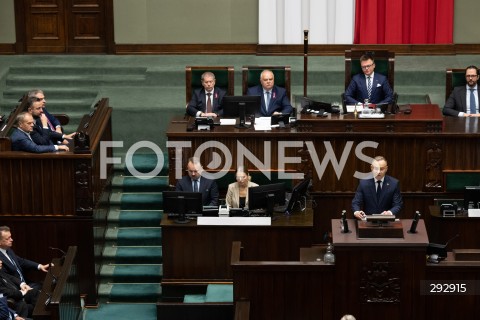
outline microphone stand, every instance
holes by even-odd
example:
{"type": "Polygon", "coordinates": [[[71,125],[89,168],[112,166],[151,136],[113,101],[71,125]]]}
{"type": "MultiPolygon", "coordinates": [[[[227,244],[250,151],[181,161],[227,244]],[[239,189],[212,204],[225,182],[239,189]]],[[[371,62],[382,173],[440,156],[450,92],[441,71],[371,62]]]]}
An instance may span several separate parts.
{"type": "Polygon", "coordinates": [[[308,33],[309,31],[308,30],[304,30],[304,89],[303,96],[306,97],[307,97],[307,93],[308,77],[308,33]]]}

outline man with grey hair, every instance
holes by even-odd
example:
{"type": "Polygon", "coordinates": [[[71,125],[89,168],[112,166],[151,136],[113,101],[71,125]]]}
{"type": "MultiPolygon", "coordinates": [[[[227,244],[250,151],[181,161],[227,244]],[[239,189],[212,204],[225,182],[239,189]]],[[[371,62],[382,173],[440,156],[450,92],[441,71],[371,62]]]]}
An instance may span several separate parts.
{"type": "Polygon", "coordinates": [[[203,168],[198,158],[193,157],[188,159],[187,167],[187,171],[188,175],[177,181],[176,187],[176,191],[195,192],[201,192],[202,196],[203,206],[217,206],[218,204],[219,193],[217,185],[215,181],[202,176],[203,168]]]}
{"type": "Polygon", "coordinates": [[[191,100],[187,106],[187,114],[193,117],[216,117],[223,114],[222,102],[223,98],[226,94],[226,91],[220,88],[215,86],[216,81],[215,76],[212,72],[204,72],[201,77],[201,81],[203,88],[200,89],[196,89],[193,93],[191,100]]]}
{"type": "Polygon", "coordinates": [[[275,85],[274,82],[274,75],[272,71],[266,69],[261,72],[260,77],[260,85],[258,85],[247,89],[247,95],[252,96],[262,96],[260,112],[262,116],[270,116],[276,114],[291,114],[293,110],[289,98],[286,93],[286,89],[275,85]]]}
{"type": "Polygon", "coordinates": [[[65,145],[54,145],[53,143],[48,145],[40,145],[34,142],[30,135],[33,131],[34,125],[34,121],[33,117],[30,113],[26,112],[21,112],[17,117],[15,121],[15,127],[10,137],[13,151],[23,151],[35,153],[39,153],[54,152],[60,150],[69,151],[69,148],[65,145]]]}

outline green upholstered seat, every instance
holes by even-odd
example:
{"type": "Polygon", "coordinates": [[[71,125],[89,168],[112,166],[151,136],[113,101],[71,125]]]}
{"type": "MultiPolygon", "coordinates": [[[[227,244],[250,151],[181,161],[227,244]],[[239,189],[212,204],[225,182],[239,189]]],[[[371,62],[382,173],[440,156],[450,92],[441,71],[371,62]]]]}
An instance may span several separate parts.
{"type": "Polygon", "coordinates": [[[467,85],[466,84],[465,71],[465,69],[446,69],[446,85],[445,96],[445,100],[447,100],[453,90],[454,87],[467,85]]]}
{"type": "Polygon", "coordinates": [[[345,90],[350,83],[352,77],[357,74],[362,73],[360,62],[360,58],[363,54],[368,53],[372,53],[374,57],[375,65],[375,72],[385,75],[388,79],[390,85],[393,91],[394,89],[394,69],[395,53],[384,50],[350,50],[345,50],[345,90]]]}
{"type": "Polygon", "coordinates": [[[286,89],[288,98],[291,99],[291,86],[290,82],[291,72],[291,66],[242,66],[242,94],[245,95],[249,87],[252,87],[260,84],[260,75],[263,70],[267,69],[273,71],[274,77],[275,85],[282,87],[286,89]]]}
{"type": "Polygon", "coordinates": [[[227,91],[227,95],[234,95],[234,66],[188,66],[185,68],[186,76],[186,103],[188,103],[191,99],[193,91],[199,88],[202,88],[201,79],[201,75],[205,72],[209,71],[215,74],[216,86],[221,88],[227,91]]]}

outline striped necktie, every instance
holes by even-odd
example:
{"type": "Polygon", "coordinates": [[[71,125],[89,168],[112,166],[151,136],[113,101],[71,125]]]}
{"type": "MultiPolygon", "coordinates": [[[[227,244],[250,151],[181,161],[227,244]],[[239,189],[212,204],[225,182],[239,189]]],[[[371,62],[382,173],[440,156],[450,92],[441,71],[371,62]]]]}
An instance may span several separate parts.
{"type": "Polygon", "coordinates": [[[367,76],[367,86],[368,98],[370,101],[371,93],[372,89],[371,76],[367,76]]]}

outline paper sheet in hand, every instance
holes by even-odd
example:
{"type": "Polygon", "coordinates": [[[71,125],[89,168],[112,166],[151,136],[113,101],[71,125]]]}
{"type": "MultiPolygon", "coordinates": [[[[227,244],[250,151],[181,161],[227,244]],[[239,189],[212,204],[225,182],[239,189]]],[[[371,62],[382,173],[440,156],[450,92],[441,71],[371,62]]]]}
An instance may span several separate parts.
{"type": "Polygon", "coordinates": [[[255,130],[271,130],[271,118],[269,117],[260,117],[255,119],[255,130]]]}

